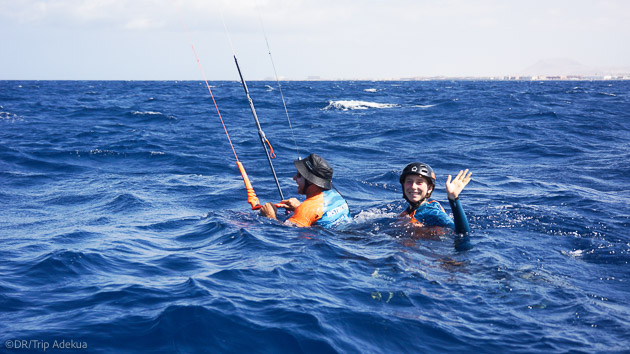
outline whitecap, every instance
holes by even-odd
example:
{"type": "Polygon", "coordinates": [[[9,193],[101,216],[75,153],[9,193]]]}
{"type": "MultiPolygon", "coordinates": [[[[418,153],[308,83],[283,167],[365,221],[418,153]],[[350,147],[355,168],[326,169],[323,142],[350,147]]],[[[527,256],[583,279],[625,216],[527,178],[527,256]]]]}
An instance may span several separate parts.
{"type": "Polygon", "coordinates": [[[364,89],[365,92],[377,92],[378,90],[379,89],[371,88],[367,88],[369,89],[364,89]]]}
{"type": "Polygon", "coordinates": [[[585,250],[575,249],[577,250],[569,251],[561,251],[561,252],[563,255],[576,258],[581,257],[588,254],[591,254],[595,251],[591,250],[585,250]]]}
{"type": "Polygon", "coordinates": [[[437,105],[435,104],[432,104],[428,105],[414,105],[411,107],[422,108],[429,108],[434,107],[437,105]]]}
{"type": "MultiPolygon", "coordinates": [[[[19,120],[20,118],[18,115],[10,112],[0,112],[0,119],[3,120],[19,120]]],[[[2,108],[1,106],[0,108],[2,108]]]]}
{"type": "Polygon", "coordinates": [[[8,112],[0,112],[0,118],[3,119],[8,119],[12,118],[16,116],[15,114],[8,112]]]}
{"type": "Polygon", "coordinates": [[[372,209],[360,211],[360,212],[352,218],[356,222],[370,221],[375,219],[384,218],[396,218],[398,215],[398,213],[390,211],[384,208],[379,209],[377,208],[372,208],[372,209]]]}
{"type": "Polygon", "coordinates": [[[120,156],[125,154],[116,151],[110,150],[102,150],[100,149],[96,148],[89,151],[89,154],[99,156],[120,156]]]}
{"type": "Polygon", "coordinates": [[[394,104],[382,103],[371,102],[367,101],[347,100],[339,100],[337,101],[329,101],[329,105],[323,109],[325,110],[334,109],[338,109],[346,111],[349,110],[353,110],[374,108],[378,109],[398,107],[399,105],[394,104]]]}
{"type": "Polygon", "coordinates": [[[162,115],[162,113],[160,112],[147,111],[145,112],[135,111],[131,113],[134,115],[162,115]]]}

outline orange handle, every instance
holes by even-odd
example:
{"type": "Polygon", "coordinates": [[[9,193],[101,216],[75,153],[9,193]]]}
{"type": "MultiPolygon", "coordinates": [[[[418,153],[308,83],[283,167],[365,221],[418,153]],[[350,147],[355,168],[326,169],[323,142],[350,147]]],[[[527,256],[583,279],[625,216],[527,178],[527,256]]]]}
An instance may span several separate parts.
{"type": "MultiPolygon", "coordinates": [[[[253,207],[252,208],[253,210],[257,210],[262,208],[262,205],[259,204],[253,207]]],[[[279,202],[278,204],[273,204],[277,209],[279,206],[279,202]]]]}
{"type": "Polygon", "coordinates": [[[248,202],[252,207],[253,211],[254,210],[261,208],[260,202],[259,201],[251,184],[244,168],[241,162],[237,160],[237,165],[239,169],[243,179],[247,192],[248,198],[248,202]]]}

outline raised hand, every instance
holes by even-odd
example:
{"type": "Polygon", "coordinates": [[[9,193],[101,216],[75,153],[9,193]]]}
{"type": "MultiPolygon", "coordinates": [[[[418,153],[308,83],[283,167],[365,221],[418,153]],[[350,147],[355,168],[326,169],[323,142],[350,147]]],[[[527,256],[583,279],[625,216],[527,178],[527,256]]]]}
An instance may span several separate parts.
{"type": "Polygon", "coordinates": [[[449,175],[446,182],[446,188],[448,199],[453,200],[457,199],[462,190],[466,187],[466,185],[470,182],[472,173],[467,169],[464,171],[460,170],[456,177],[451,181],[452,177],[449,175]]]}

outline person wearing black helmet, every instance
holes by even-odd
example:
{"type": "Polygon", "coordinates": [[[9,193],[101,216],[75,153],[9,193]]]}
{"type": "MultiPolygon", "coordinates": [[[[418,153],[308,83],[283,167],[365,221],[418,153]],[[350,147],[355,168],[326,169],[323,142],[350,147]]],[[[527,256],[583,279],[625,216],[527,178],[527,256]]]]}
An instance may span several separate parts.
{"type": "Polygon", "coordinates": [[[315,154],[311,154],[304,159],[294,161],[297,171],[293,179],[297,184],[297,193],[306,195],[306,200],[300,203],[296,197],[284,200],[277,204],[267,203],[259,210],[262,216],[276,219],[277,206],[294,212],[287,222],[300,227],[305,227],[316,225],[328,228],[343,222],[351,220],[347,202],[332,186],[333,169],[323,158],[315,154]]]}
{"type": "Polygon", "coordinates": [[[409,203],[409,207],[401,213],[400,217],[408,217],[412,223],[420,226],[433,227],[443,227],[454,228],[456,233],[463,234],[467,234],[470,230],[469,224],[458,197],[461,192],[470,181],[472,173],[467,170],[460,171],[454,179],[449,175],[446,182],[446,189],[449,202],[453,213],[454,219],[450,218],[440,204],[436,200],[430,199],[432,193],[435,187],[436,177],[432,168],[427,164],[418,162],[414,162],[407,165],[403,170],[399,180],[403,190],[403,197],[409,203]]]}

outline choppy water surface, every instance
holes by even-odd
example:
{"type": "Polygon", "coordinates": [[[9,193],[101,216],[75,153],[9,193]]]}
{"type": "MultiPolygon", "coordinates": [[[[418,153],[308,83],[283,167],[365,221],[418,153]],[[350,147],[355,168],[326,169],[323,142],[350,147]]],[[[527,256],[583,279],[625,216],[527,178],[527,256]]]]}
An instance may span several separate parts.
{"type": "MultiPolygon", "coordinates": [[[[198,82],[34,82],[4,81],[0,85],[0,308],[2,351],[24,350],[24,340],[32,346],[74,341],[94,352],[444,352],[580,352],[627,351],[630,347],[629,227],[630,223],[630,82],[287,82],[283,85],[300,157],[316,151],[335,167],[335,185],[348,200],[355,221],[342,230],[302,229],[284,226],[250,211],[234,157],[204,85],[198,82]],[[410,161],[427,161],[438,173],[438,186],[433,195],[449,211],[443,184],[446,176],[466,167],[473,171],[473,180],[461,197],[474,232],[467,238],[416,239],[393,222],[405,206],[398,181],[399,171],[410,161]]],[[[213,89],[239,159],[243,162],[262,201],[279,200],[242,88],[235,82],[217,82],[213,89]]],[[[274,83],[250,82],[250,89],[263,127],[278,157],[274,162],[285,196],[295,196],[293,160],[299,156],[274,83]]]]}

